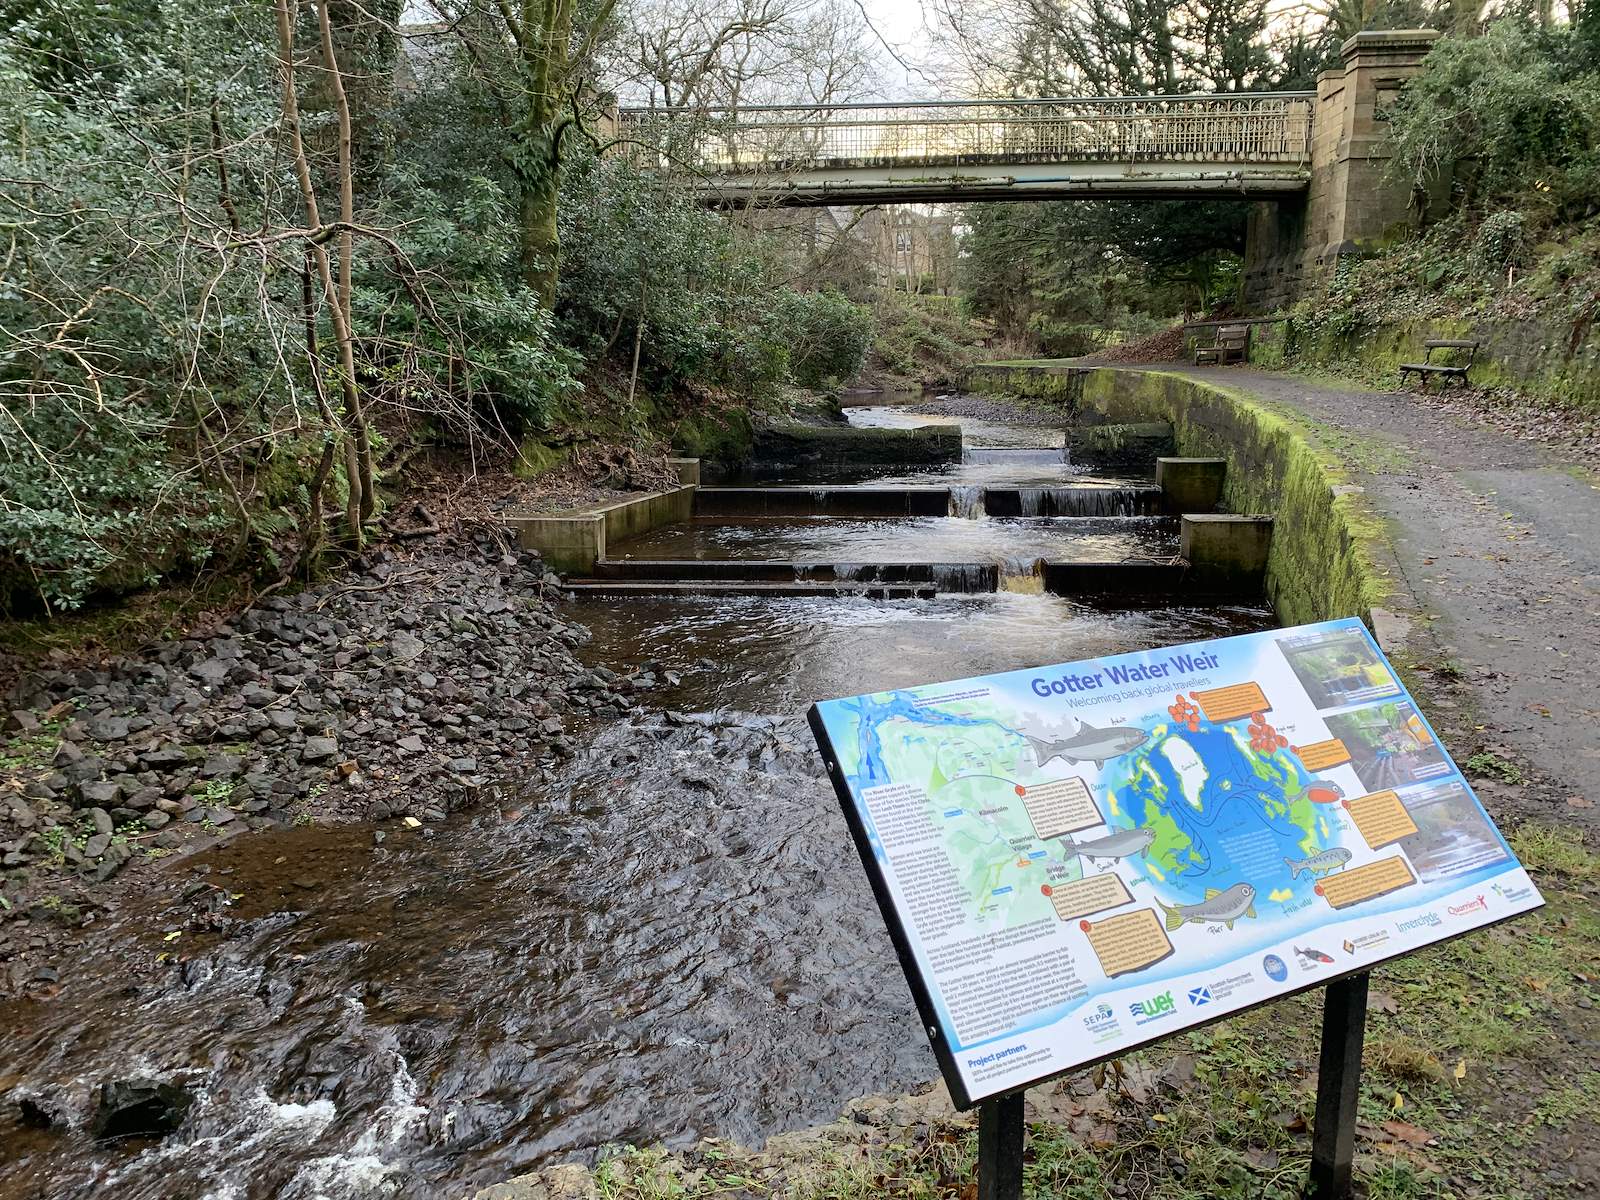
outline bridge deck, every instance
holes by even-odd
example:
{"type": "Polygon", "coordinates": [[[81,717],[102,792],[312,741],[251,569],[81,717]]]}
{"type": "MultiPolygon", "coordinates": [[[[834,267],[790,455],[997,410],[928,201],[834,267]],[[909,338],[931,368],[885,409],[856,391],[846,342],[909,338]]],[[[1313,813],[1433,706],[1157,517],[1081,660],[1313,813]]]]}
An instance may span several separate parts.
{"type": "Polygon", "coordinates": [[[1304,191],[1308,177],[1314,93],[1241,94],[1201,96],[938,102],[891,105],[775,106],[685,110],[625,109],[619,116],[619,133],[631,157],[641,164],[698,178],[701,196],[708,203],[828,204],[883,200],[957,200],[1019,195],[1039,197],[1111,193],[1138,197],[1181,196],[1210,191],[1258,196],[1304,191]]]}

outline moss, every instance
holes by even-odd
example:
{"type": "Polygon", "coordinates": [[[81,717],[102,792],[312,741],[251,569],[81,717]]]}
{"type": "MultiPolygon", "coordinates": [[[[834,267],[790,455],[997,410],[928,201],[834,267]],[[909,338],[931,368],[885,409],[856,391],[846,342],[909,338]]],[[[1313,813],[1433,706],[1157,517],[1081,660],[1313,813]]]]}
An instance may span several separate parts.
{"type": "Polygon", "coordinates": [[[550,471],[564,462],[571,454],[571,446],[553,447],[531,437],[523,439],[518,448],[518,457],[512,472],[520,478],[531,479],[550,471]]]}
{"type": "Polygon", "coordinates": [[[1036,360],[1017,360],[980,364],[970,369],[966,381],[966,389],[980,393],[1017,396],[1048,401],[1075,410],[1081,397],[1084,369],[1071,365],[1071,360],[1036,360]]]}
{"type": "Polygon", "coordinates": [[[754,425],[750,414],[743,408],[730,407],[720,408],[703,408],[690,413],[679,421],[672,437],[672,448],[681,455],[719,464],[729,464],[741,462],[748,458],[754,442],[754,425]]]}
{"type": "Polygon", "coordinates": [[[1179,456],[1222,456],[1229,462],[1223,503],[1232,512],[1273,514],[1275,521],[1266,579],[1267,596],[1284,623],[1297,624],[1356,614],[1369,620],[1372,607],[1382,604],[1392,589],[1378,563],[1385,530],[1332,453],[1317,447],[1308,424],[1233,390],[1165,372],[1095,369],[1084,376],[1084,403],[1116,421],[1171,421],[1179,456]]]}

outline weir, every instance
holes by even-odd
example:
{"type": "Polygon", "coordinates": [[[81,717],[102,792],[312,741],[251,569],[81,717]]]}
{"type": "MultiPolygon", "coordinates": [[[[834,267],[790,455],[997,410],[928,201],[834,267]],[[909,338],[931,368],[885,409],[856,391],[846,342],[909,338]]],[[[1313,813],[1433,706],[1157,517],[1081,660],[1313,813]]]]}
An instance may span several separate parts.
{"type": "MultiPolygon", "coordinates": [[[[688,511],[642,502],[636,508],[662,517],[629,537],[607,542],[586,566],[570,569],[566,586],[574,599],[667,596],[856,596],[864,599],[915,600],[941,595],[1052,594],[1128,604],[1177,599],[1252,601],[1260,596],[1271,520],[1215,513],[1226,473],[1221,459],[1161,457],[1142,465],[1153,484],[1084,478],[1070,464],[1071,427],[1023,427],[999,439],[1034,437],[1042,445],[979,445],[963,450],[958,463],[939,468],[949,483],[785,485],[689,488],[688,511]],[[1032,479],[1042,474],[1060,481],[1049,486],[1008,486],[1006,478],[1032,479]],[[973,474],[992,482],[963,482],[973,474]]],[[[919,420],[944,424],[941,417],[873,409],[864,418],[872,428],[893,424],[913,432],[919,420]]],[[[581,513],[557,519],[582,523],[581,513]]]]}

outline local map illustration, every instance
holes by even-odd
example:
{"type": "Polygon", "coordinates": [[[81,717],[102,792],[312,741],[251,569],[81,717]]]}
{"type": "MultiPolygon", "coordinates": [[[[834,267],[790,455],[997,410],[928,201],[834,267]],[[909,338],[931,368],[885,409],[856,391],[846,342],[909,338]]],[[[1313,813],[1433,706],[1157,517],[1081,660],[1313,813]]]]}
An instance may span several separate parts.
{"type": "Polygon", "coordinates": [[[814,706],[811,720],[930,1027],[956,1099],[979,1099],[1542,904],[1542,900],[1364,627],[1350,620],[832,701],[814,706]]]}

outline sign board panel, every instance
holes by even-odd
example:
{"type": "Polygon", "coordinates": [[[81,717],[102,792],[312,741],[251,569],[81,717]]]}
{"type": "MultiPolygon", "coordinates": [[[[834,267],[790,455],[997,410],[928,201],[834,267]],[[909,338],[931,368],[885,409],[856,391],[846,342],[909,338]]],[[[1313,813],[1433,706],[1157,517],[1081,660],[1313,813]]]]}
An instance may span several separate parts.
{"type": "Polygon", "coordinates": [[[1363,625],[1353,619],[824,702],[809,717],[953,1097],[965,1106],[1536,907],[1542,899],[1363,625]]]}

